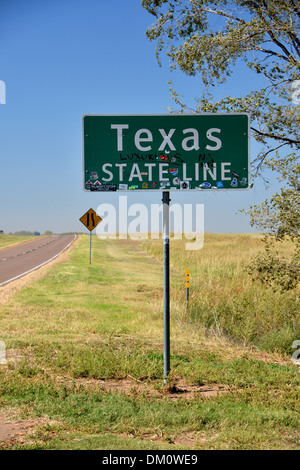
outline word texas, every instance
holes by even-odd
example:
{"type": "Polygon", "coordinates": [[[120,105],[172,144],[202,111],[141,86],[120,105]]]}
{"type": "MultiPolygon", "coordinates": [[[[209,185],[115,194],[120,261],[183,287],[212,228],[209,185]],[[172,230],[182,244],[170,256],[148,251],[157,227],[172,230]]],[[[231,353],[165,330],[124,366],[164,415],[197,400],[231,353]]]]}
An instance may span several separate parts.
{"type": "MultiPolygon", "coordinates": [[[[140,151],[151,151],[152,149],[151,143],[153,142],[153,137],[152,132],[148,129],[144,128],[139,130],[135,133],[134,140],[136,149],[140,151]]],[[[182,149],[186,151],[199,150],[199,132],[194,128],[187,128],[181,132],[188,137],[183,138],[181,143],[182,149]]],[[[162,139],[160,146],[158,148],[159,151],[164,151],[167,145],[172,152],[177,150],[171,138],[176,131],[173,127],[168,133],[163,129],[158,129],[162,139]]],[[[222,129],[216,128],[209,128],[206,133],[206,138],[215,144],[213,145],[207,144],[205,148],[208,150],[215,151],[220,149],[222,144],[220,138],[215,135],[220,133],[222,129]]],[[[130,128],[128,124],[111,124],[111,129],[116,129],[116,142],[118,151],[123,151],[123,136],[126,135],[125,131],[130,128]]]]}

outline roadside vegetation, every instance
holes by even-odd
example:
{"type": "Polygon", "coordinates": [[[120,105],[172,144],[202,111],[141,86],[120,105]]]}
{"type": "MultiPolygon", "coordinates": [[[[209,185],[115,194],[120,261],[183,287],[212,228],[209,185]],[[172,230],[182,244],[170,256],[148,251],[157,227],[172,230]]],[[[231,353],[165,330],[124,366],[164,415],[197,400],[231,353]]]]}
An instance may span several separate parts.
{"type": "MultiPolygon", "coordinates": [[[[203,248],[198,251],[185,251],[185,240],[173,240],[171,254],[172,274],[174,282],[172,290],[172,300],[184,305],[185,294],[184,283],[184,269],[189,269],[191,278],[188,311],[185,317],[190,324],[203,327],[212,334],[221,337],[225,337],[229,340],[241,345],[251,347],[257,347],[262,350],[292,354],[292,343],[300,338],[300,288],[283,292],[268,286],[260,280],[258,276],[253,270],[252,261],[261,257],[264,251],[264,245],[259,234],[206,234],[203,248]]],[[[162,257],[160,241],[148,241],[143,245],[147,252],[159,258],[162,257]]],[[[293,244],[285,240],[278,248],[282,256],[287,256],[293,251],[293,244]]]]}
{"type": "Polygon", "coordinates": [[[18,420],[36,420],[37,425],[28,432],[0,443],[2,449],[162,449],[299,449],[299,366],[291,361],[291,347],[293,339],[298,339],[297,294],[286,293],[281,296],[257,282],[253,284],[245,269],[250,257],[263,248],[257,235],[207,235],[202,251],[190,252],[184,251],[184,240],[171,240],[171,371],[169,384],[163,385],[162,241],[102,240],[93,237],[92,263],[89,265],[89,237],[82,234],[69,252],[67,259],[42,271],[39,281],[31,282],[0,306],[1,340],[5,342],[7,365],[0,365],[0,417],[18,414],[18,420]],[[190,305],[186,311],[184,279],[185,268],[191,271],[190,305]]]}

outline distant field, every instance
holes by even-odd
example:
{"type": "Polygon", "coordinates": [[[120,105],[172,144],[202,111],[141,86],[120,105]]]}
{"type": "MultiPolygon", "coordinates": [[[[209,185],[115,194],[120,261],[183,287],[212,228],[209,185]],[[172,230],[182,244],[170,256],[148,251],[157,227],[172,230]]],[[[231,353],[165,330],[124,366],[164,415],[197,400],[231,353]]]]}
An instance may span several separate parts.
{"type": "Polygon", "coordinates": [[[0,437],[2,420],[18,421],[16,427],[29,420],[32,426],[25,432],[0,443],[2,449],[128,449],[132,450],[255,449],[299,449],[299,402],[300,368],[291,361],[291,340],[298,339],[297,294],[280,295],[252,281],[245,270],[246,263],[262,248],[258,235],[211,235],[207,234],[203,250],[187,253],[181,240],[171,240],[171,374],[167,385],[163,385],[163,338],[162,241],[102,240],[92,237],[92,265],[89,264],[89,235],[81,235],[63,261],[47,268],[37,281],[29,283],[0,305],[0,338],[6,345],[7,365],[0,365],[0,437]],[[184,280],[184,271],[188,268],[191,273],[190,306],[186,312],[184,280]]]}
{"type": "Polygon", "coordinates": [[[16,235],[0,234],[0,248],[5,247],[26,241],[31,239],[35,237],[31,236],[22,236],[16,235]]]}
{"type": "MultiPolygon", "coordinates": [[[[196,251],[185,251],[186,240],[172,240],[170,254],[172,283],[172,298],[174,303],[182,303],[185,295],[184,282],[184,270],[189,268],[191,280],[189,310],[187,320],[194,324],[201,325],[218,335],[225,336],[242,345],[257,346],[261,349],[292,353],[291,346],[294,340],[300,339],[300,290],[283,294],[272,290],[259,282],[254,282],[247,267],[251,264],[251,259],[259,254],[264,248],[259,234],[205,234],[203,249],[196,251]]],[[[150,254],[162,259],[161,240],[148,240],[143,243],[143,248],[150,254]]],[[[279,246],[281,252],[290,250],[289,243],[284,243],[279,246]]]]}

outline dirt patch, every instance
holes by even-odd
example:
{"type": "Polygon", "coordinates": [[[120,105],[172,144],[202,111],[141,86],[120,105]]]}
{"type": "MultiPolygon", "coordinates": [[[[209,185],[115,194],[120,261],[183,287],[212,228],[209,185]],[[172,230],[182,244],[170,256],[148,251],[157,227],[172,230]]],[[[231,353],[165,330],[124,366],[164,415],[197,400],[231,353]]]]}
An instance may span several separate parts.
{"type": "Polygon", "coordinates": [[[139,380],[133,378],[129,378],[117,380],[101,380],[80,378],[75,380],[75,384],[79,387],[90,387],[94,389],[96,388],[101,391],[108,392],[120,392],[129,395],[142,395],[150,397],[162,398],[166,397],[172,399],[192,399],[198,396],[207,397],[214,397],[221,393],[228,392],[232,390],[227,386],[213,384],[200,386],[187,384],[187,383],[180,379],[175,384],[165,385],[161,382],[158,383],[139,380]]]}
{"type": "Polygon", "coordinates": [[[34,432],[39,426],[47,424],[48,420],[45,418],[39,418],[29,419],[23,420],[18,418],[18,413],[14,411],[9,411],[1,412],[0,410],[0,448],[4,447],[17,442],[22,443],[25,436],[34,432]]]}
{"type": "Polygon", "coordinates": [[[200,386],[194,385],[189,385],[180,379],[176,384],[168,388],[167,395],[171,398],[177,398],[181,397],[185,398],[194,398],[198,396],[209,397],[214,397],[221,393],[228,392],[231,390],[229,387],[221,385],[214,384],[210,385],[204,385],[200,386]]]}

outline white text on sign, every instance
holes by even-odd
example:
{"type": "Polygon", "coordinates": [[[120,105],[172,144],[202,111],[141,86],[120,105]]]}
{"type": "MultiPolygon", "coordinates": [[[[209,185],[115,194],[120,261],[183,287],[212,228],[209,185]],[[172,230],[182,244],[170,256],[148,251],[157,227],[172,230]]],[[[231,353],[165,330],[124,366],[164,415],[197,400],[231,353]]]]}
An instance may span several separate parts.
{"type": "MultiPolygon", "coordinates": [[[[152,151],[152,146],[150,145],[153,141],[153,134],[149,129],[144,128],[136,131],[134,138],[134,143],[137,150],[142,151],[152,151]]],[[[197,129],[193,128],[189,128],[182,130],[182,133],[188,137],[183,138],[181,144],[183,150],[185,151],[200,150],[199,139],[199,133],[197,129]]],[[[163,129],[158,129],[161,136],[162,140],[157,150],[160,151],[165,151],[168,145],[168,150],[175,151],[177,150],[172,140],[172,136],[176,133],[176,129],[172,128],[167,132],[163,129]]],[[[215,135],[221,133],[221,129],[217,128],[209,128],[206,133],[206,139],[215,144],[213,145],[205,145],[206,150],[215,151],[220,149],[222,145],[220,138],[215,135]]],[[[122,152],[124,147],[123,136],[125,135],[125,131],[129,129],[129,124],[111,124],[111,129],[116,130],[116,136],[117,150],[122,152]]]]}

